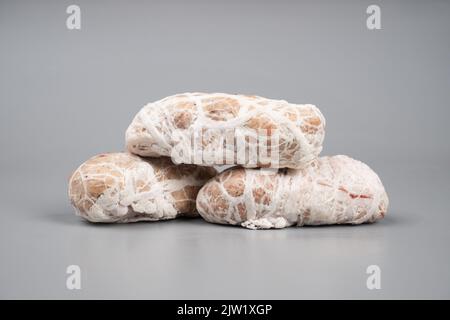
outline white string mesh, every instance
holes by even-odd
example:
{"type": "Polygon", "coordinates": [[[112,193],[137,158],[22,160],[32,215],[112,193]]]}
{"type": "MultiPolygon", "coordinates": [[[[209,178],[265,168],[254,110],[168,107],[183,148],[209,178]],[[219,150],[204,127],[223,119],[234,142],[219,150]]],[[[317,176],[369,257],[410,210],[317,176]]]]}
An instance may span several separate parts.
{"type": "Polygon", "coordinates": [[[203,184],[216,173],[215,169],[190,165],[175,166],[168,158],[145,159],[126,153],[110,153],[96,156],[83,163],[72,175],[69,182],[69,197],[78,214],[91,222],[130,222],[146,220],[150,221],[171,219],[181,214],[196,215],[195,200],[198,191],[203,184]]]}
{"type": "MultiPolygon", "coordinates": [[[[282,167],[301,168],[316,158],[322,149],[322,144],[324,137],[325,120],[322,114],[314,105],[308,104],[303,105],[291,104],[283,100],[273,100],[256,96],[234,95],[219,93],[208,94],[202,93],[185,93],[168,97],[159,101],[147,104],[135,117],[126,132],[126,144],[128,151],[138,155],[154,157],[161,156],[170,156],[175,163],[192,163],[209,166],[223,164],[218,162],[216,157],[218,150],[228,150],[233,152],[233,158],[237,159],[236,143],[230,146],[231,141],[223,141],[224,132],[239,130],[243,132],[251,132],[255,130],[265,130],[270,135],[277,132],[279,145],[271,145],[270,150],[277,153],[277,161],[269,165],[275,168],[282,167]],[[192,148],[192,138],[197,133],[201,133],[203,138],[197,150],[192,148]],[[203,156],[200,162],[194,162],[193,158],[201,152],[203,156]]],[[[239,164],[245,167],[261,167],[261,162],[254,163],[249,159],[245,159],[243,163],[237,161],[233,164],[239,164]]],[[[260,143],[257,139],[256,144],[260,143]]]]}
{"type": "Polygon", "coordinates": [[[240,225],[252,229],[281,228],[294,225],[349,224],[358,224],[375,221],[384,217],[388,206],[388,198],[384,188],[378,176],[366,164],[342,155],[330,157],[322,157],[317,159],[306,168],[297,170],[293,169],[279,170],[278,172],[253,169],[233,168],[220,174],[206,184],[200,191],[197,198],[197,207],[201,216],[208,221],[215,223],[240,225]]]}

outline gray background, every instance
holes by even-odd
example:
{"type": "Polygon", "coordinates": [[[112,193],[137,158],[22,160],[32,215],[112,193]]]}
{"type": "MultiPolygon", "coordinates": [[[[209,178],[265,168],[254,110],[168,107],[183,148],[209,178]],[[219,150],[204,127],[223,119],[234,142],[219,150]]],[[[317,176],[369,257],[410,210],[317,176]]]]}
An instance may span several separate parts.
{"type": "Polygon", "coordinates": [[[450,24],[450,1],[193,1],[0,1],[0,298],[275,298],[450,298],[449,172],[450,24]],[[380,175],[392,201],[386,219],[374,225],[291,228],[282,230],[256,231],[214,225],[198,220],[99,226],[86,223],[74,215],[67,198],[67,177],[81,162],[100,152],[123,150],[125,130],[134,115],[145,103],[184,91],[247,93],[318,105],[327,119],[327,133],[323,154],[347,154],[368,164],[380,175]],[[82,12],[82,30],[73,32],[66,29],[66,7],[74,3],[80,5],[82,12]],[[381,5],[383,30],[371,31],[366,28],[366,7],[373,3],[381,5]],[[82,268],[82,290],[70,291],[65,288],[66,266],[76,264],[82,268]],[[365,268],[371,264],[378,264],[382,269],[381,290],[367,290],[365,268]]]}

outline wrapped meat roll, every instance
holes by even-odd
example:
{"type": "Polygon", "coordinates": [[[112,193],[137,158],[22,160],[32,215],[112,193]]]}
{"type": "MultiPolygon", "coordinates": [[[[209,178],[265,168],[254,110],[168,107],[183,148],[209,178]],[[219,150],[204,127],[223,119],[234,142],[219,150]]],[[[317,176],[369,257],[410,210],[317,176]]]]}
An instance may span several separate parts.
{"type": "Polygon", "coordinates": [[[321,153],[324,136],[325,119],[317,107],[310,104],[292,104],[282,100],[275,100],[254,96],[217,93],[212,94],[200,93],[187,93],[171,96],[143,107],[135,117],[126,132],[126,146],[129,152],[142,156],[158,157],[169,156],[174,162],[209,166],[227,164],[240,165],[244,167],[301,168],[315,159],[321,153]]]}
{"type": "Polygon", "coordinates": [[[142,158],[126,153],[109,153],[95,156],[83,163],[72,175],[69,182],[69,196],[72,204],[80,216],[92,222],[120,222],[151,221],[173,219],[180,215],[194,216],[198,214],[195,207],[195,202],[198,191],[207,180],[215,175],[216,171],[212,168],[189,165],[174,165],[169,158],[142,158]]]}
{"type": "Polygon", "coordinates": [[[333,224],[358,224],[376,221],[383,218],[388,206],[388,197],[378,175],[362,162],[341,155],[330,157],[321,157],[314,161],[306,168],[297,170],[291,169],[279,170],[232,168],[211,179],[200,191],[197,198],[197,207],[201,216],[206,220],[214,223],[238,225],[252,229],[282,228],[290,226],[333,224]]]}

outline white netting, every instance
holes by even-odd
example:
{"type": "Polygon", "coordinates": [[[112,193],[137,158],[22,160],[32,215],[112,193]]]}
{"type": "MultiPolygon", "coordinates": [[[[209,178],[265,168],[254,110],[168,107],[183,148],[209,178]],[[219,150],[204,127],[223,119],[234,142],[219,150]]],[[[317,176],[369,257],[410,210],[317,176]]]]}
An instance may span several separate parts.
{"type": "Polygon", "coordinates": [[[232,140],[223,139],[229,134],[237,132],[250,135],[257,132],[255,141],[247,141],[246,151],[252,148],[262,148],[261,141],[257,138],[262,129],[271,137],[276,133],[277,137],[277,144],[273,143],[268,147],[269,153],[276,153],[276,160],[268,166],[276,168],[280,167],[301,168],[316,158],[321,151],[324,134],[325,120],[318,108],[310,104],[301,105],[288,103],[283,100],[273,100],[256,96],[234,95],[219,93],[210,94],[200,93],[186,93],[172,96],[147,105],[136,115],[126,132],[126,143],[128,151],[143,156],[170,156],[175,163],[192,163],[209,166],[224,164],[217,161],[217,154],[223,150],[232,154],[233,163],[242,165],[246,167],[260,167],[261,163],[252,159],[238,160],[237,146],[239,138],[232,140]],[[202,135],[200,143],[196,145],[194,137],[202,135]],[[199,154],[203,155],[200,161],[193,159],[199,154]]]}
{"type": "Polygon", "coordinates": [[[384,217],[388,204],[388,197],[378,176],[366,165],[359,161],[341,155],[332,157],[323,157],[316,160],[308,167],[300,170],[289,169],[273,172],[254,169],[245,169],[235,168],[222,173],[214,179],[210,181],[201,189],[197,198],[197,207],[203,218],[213,223],[239,224],[250,229],[261,228],[281,228],[293,225],[347,224],[358,224],[368,222],[373,222],[384,217]]]}
{"type": "Polygon", "coordinates": [[[69,182],[69,196],[79,215],[93,222],[129,222],[147,220],[151,221],[171,219],[180,214],[195,214],[194,203],[197,190],[215,173],[214,169],[191,166],[176,166],[167,158],[145,159],[125,153],[111,153],[96,156],[90,159],[80,166],[72,175],[69,182]],[[191,201],[191,205],[185,204],[191,201]]]}

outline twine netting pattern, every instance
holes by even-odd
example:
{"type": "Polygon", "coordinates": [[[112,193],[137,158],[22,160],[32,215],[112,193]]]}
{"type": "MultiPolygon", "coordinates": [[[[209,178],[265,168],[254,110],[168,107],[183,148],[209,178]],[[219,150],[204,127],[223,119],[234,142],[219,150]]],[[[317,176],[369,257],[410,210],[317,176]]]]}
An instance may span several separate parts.
{"type": "Polygon", "coordinates": [[[318,108],[310,104],[291,104],[283,100],[267,99],[259,96],[237,95],[218,93],[209,94],[203,93],[185,93],[171,96],[153,103],[149,103],[139,111],[126,131],[126,146],[129,152],[139,155],[152,157],[165,156],[171,157],[174,163],[185,163],[209,166],[226,164],[220,160],[222,152],[232,159],[232,163],[245,167],[302,168],[315,159],[321,153],[324,136],[325,120],[318,108]],[[242,163],[239,159],[239,143],[245,143],[243,153],[250,150],[267,148],[267,154],[277,159],[268,164],[259,158],[255,160],[247,156],[242,163]],[[270,138],[277,137],[276,141],[263,146],[261,131],[270,138]],[[200,142],[196,144],[194,139],[200,135],[200,142]],[[201,153],[200,161],[194,158],[201,153]],[[242,133],[246,138],[242,139],[242,133]]]}
{"type": "Polygon", "coordinates": [[[146,220],[150,221],[172,219],[182,214],[187,215],[197,215],[195,204],[196,196],[200,188],[207,180],[215,175],[216,171],[211,168],[188,165],[174,165],[169,158],[142,158],[126,153],[111,153],[96,155],[84,163],[72,174],[69,183],[69,196],[77,214],[92,222],[130,222],[146,220]]]}
{"type": "Polygon", "coordinates": [[[384,188],[378,176],[366,164],[343,155],[329,157],[322,157],[315,160],[307,167],[303,169],[288,169],[280,171],[237,168],[230,169],[220,174],[206,184],[200,191],[197,198],[197,207],[201,216],[208,222],[239,225],[252,229],[281,228],[296,225],[349,224],[358,224],[375,221],[384,218],[388,205],[388,198],[384,188]]]}

